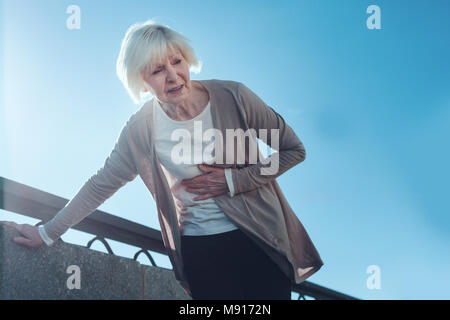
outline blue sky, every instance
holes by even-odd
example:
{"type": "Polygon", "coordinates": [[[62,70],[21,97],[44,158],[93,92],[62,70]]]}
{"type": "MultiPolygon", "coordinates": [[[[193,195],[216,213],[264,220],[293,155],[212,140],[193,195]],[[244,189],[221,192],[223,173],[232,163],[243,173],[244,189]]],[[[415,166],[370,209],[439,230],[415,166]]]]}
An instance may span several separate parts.
{"type": "MultiPolygon", "coordinates": [[[[306,228],[325,264],[309,281],[364,299],[449,299],[450,233],[448,194],[450,153],[447,146],[450,133],[450,21],[448,17],[450,2],[443,0],[425,1],[381,0],[236,1],[44,1],[2,0],[1,7],[0,149],[4,151],[0,159],[0,176],[70,199],[91,175],[102,166],[125,122],[141,105],[134,105],[115,73],[115,64],[123,36],[131,24],[152,18],[169,25],[189,38],[203,66],[201,74],[192,74],[192,79],[223,79],[243,82],[283,116],[305,145],[307,155],[306,160],[277,179],[291,206],[306,228]],[[69,30],[66,26],[68,5],[79,5],[81,12],[81,30],[69,30]],[[368,5],[379,5],[381,12],[381,30],[369,30],[366,25],[368,5]],[[381,289],[368,289],[366,285],[369,265],[380,266],[381,289]]],[[[141,180],[137,178],[122,188],[99,209],[160,230],[153,200],[141,180]]],[[[85,245],[92,236],[71,229],[62,238],[69,242],[85,245]]],[[[137,249],[110,240],[115,254],[132,257],[137,249]]],[[[35,220],[0,210],[1,219],[32,224],[35,220]]],[[[158,265],[170,267],[168,257],[154,254],[158,265]]],[[[100,244],[94,244],[95,249],[105,251],[100,244]]]]}

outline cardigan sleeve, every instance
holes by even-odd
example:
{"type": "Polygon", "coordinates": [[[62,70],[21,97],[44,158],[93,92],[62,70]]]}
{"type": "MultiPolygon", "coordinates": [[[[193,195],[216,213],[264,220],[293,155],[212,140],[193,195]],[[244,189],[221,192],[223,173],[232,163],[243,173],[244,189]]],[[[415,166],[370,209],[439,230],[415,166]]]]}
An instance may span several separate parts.
{"type": "Polygon", "coordinates": [[[238,96],[239,102],[244,109],[248,127],[256,130],[257,137],[276,151],[263,161],[241,168],[235,168],[231,169],[234,188],[234,195],[253,190],[261,186],[278,177],[292,167],[304,160],[306,156],[306,152],[303,144],[292,129],[281,116],[274,109],[270,107],[260,98],[256,94],[243,84],[239,82],[238,87],[238,96]],[[261,134],[260,129],[265,129],[266,134],[261,134]]]}
{"type": "Polygon", "coordinates": [[[78,223],[98,208],[104,201],[110,197],[120,188],[128,182],[134,180],[138,173],[130,148],[130,128],[131,118],[122,130],[117,140],[113,149],[101,168],[87,180],[77,193],[51,220],[44,224],[40,234],[46,244],[50,245],[72,226],[78,223]]]}

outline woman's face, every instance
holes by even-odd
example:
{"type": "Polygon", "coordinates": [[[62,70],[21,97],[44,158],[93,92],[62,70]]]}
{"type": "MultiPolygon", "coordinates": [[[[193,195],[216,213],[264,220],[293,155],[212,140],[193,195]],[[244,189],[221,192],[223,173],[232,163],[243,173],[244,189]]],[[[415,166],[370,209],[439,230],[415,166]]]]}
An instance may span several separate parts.
{"type": "Polygon", "coordinates": [[[179,104],[187,98],[191,91],[191,86],[189,68],[188,64],[179,50],[172,51],[168,49],[168,54],[164,60],[152,67],[147,68],[142,74],[144,80],[153,91],[152,93],[162,102],[172,104],[179,104]],[[181,86],[181,88],[175,91],[171,90],[181,86]]]}

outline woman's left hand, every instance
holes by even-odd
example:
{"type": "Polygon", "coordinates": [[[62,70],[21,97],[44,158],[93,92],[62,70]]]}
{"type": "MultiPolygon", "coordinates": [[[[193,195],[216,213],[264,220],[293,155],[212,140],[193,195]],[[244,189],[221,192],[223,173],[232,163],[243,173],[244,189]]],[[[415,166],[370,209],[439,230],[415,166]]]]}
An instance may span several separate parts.
{"type": "Polygon", "coordinates": [[[180,184],[186,187],[186,191],[192,193],[199,194],[199,196],[192,199],[195,201],[204,200],[218,196],[229,192],[229,188],[226,180],[224,170],[223,168],[219,168],[204,164],[197,165],[200,170],[204,172],[204,174],[188,179],[183,179],[180,184]]]}

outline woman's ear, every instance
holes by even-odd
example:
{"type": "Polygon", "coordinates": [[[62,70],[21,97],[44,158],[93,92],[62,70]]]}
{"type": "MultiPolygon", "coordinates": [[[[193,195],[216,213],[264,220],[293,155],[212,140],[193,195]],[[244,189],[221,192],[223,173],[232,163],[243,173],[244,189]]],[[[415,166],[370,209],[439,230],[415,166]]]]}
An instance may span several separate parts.
{"type": "Polygon", "coordinates": [[[150,87],[146,82],[147,81],[143,81],[143,87],[142,91],[144,92],[148,92],[153,93],[153,92],[150,87]]]}

